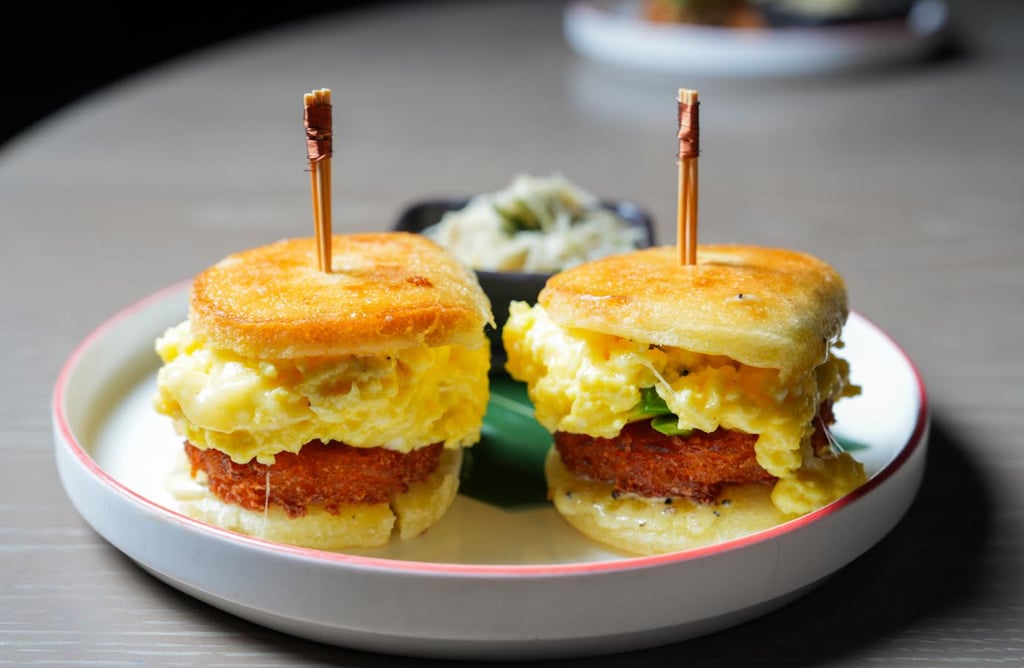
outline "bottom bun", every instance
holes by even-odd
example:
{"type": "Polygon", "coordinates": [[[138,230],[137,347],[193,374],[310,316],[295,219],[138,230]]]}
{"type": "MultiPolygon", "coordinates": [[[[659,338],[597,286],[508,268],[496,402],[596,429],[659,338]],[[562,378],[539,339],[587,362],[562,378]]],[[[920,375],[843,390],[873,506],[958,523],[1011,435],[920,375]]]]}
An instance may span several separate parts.
{"type": "Polygon", "coordinates": [[[630,554],[647,555],[659,554],[715,544],[775,526],[796,517],[781,512],[772,503],[770,497],[772,486],[763,484],[751,484],[726,487],[718,501],[712,504],[699,504],[684,498],[647,498],[629,494],[614,494],[612,485],[577,477],[566,469],[556,449],[552,447],[547,457],[545,467],[549,497],[557,510],[573,527],[586,536],[605,545],[630,554]]]}
{"type": "Polygon", "coordinates": [[[337,513],[330,513],[322,507],[311,506],[303,517],[291,518],[278,506],[270,506],[262,511],[253,511],[223,501],[211,493],[203,482],[203,473],[194,479],[190,476],[187,461],[182,454],[182,465],[171,476],[168,487],[182,514],[221,528],[272,541],[321,550],[374,547],[386,544],[395,536],[403,540],[415,538],[442,518],[457,496],[462,456],[462,449],[444,449],[436,470],[425,480],[411,485],[407,491],[393,498],[390,503],[356,504],[341,507],[337,513]]]}

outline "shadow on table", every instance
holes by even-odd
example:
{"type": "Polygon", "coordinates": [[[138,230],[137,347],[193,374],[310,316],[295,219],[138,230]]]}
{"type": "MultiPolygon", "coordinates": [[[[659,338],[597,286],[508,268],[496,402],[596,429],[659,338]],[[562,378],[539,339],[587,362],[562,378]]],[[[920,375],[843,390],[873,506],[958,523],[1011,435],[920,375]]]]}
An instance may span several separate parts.
{"type": "MultiPolygon", "coordinates": [[[[859,651],[930,618],[950,616],[950,611],[972,603],[982,588],[983,571],[976,567],[990,544],[992,504],[982,478],[969,459],[960,436],[940,419],[933,420],[925,474],[917,497],[900,523],[878,544],[807,595],[766,616],[711,635],[668,646],[610,656],[540,662],[544,665],[587,668],[615,667],[630,668],[638,665],[737,666],[804,666],[821,664],[859,651]]],[[[252,624],[209,606],[169,588],[171,598],[200,625],[244,636],[254,652],[265,658],[277,657],[291,666],[338,665],[377,668],[424,665],[451,665],[445,662],[376,655],[302,640],[252,624]]],[[[155,587],[162,586],[156,579],[149,579],[155,587]]]]}

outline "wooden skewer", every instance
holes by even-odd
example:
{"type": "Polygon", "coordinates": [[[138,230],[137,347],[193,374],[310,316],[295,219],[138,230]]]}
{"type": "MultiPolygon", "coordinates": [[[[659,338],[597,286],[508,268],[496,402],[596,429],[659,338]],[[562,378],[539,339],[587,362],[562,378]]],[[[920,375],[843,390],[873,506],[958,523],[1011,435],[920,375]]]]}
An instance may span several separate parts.
{"type": "Polygon", "coordinates": [[[318,256],[318,264],[321,271],[330,272],[332,265],[331,174],[332,138],[332,109],[330,89],[323,88],[304,95],[304,120],[307,144],[307,153],[310,165],[312,201],[318,256]]]}
{"type": "Polygon", "coordinates": [[[677,99],[679,126],[678,136],[679,142],[679,174],[677,220],[677,244],[680,264],[697,264],[698,168],[699,142],[699,99],[697,90],[680,88],[677,99]]]}

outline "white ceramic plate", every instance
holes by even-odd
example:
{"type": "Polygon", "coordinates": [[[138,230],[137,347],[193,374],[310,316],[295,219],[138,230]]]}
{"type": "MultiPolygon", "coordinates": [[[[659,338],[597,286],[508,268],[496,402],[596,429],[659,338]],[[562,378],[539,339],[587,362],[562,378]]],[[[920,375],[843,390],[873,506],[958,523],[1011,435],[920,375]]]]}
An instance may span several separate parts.
{"type": "Polygon", "coordinates": [[[948,37],[949,9],[943,0],[918,0],[905,18],[811,27],[785,27],[758,29],[741,29],[683,24],[653,23],[640,16],[637,0],[610,2],[576,0],[567,7],[564,18],[564,33],[569,44],[581,55],[602,63],[665,73],[725,76],[764,76],[821,74],[912,61],[933,52],[948,37]]]}
{"type": "MultiPolygon", "coordinates": [[[[181,446],[168,421],[155,415],[149,403],[159,362],[152,348],[156,336],[186,317],[188,285],[176,285],[123,310],[82,342],[65,364],[54,389],[52,409],[57,463],[65,491],[82,516],[100,535],[156,577],[212,605],[259,624],[307,639],[365,650],[425,657],[468,658],[547,658],[590,655],[635,649],[686,639],[751,619],[794,599],[870,548],[896,525],[917,493],[924,465],[929,419],[924,385],[912,363],[884,332],[854,313],[844,334],[854,382],[863,385],[863,395],[838,404],[836,434],[844,442],[862,445],[857,453],[872,475],[865,487],[827,507],[774,529],[713,547],[654,557],[623,557],[595,546],[567,526],[548,505],[525,498],[492,505],[468,488],[441,522],[417,540],[356,555],[295,548],[221,530],[175,513],[162,482],[181,446]]],[[[522,471],[523,486],[536,485],[539,470],[522,471]]]]}

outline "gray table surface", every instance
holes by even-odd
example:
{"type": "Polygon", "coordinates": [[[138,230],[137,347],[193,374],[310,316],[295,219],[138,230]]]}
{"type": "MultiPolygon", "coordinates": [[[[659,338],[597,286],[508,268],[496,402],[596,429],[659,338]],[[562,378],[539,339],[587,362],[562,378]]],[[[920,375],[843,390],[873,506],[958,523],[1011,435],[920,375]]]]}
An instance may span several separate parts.
{"type": "Polygon", "coordinates": [[[735,628],[675,645],[604,658],[563,661],[565,665],[939,666],[962,665],[1024,666],[1024,354],[1019,347],[1024,331],[1024,3],[964,2],[954,8],[958,51],[932,63],[840,77],[758,80],[675,77],[623,71],[581,59],[565,44],[561,2],[500,2],[403,3],[345,12],[192,53],[93,94],[4,146],[0,158],[2,353],[5,380],[0,408],[0,665],[408,665],[408,660],[310,643],[242,621],[180,593],[151,577],[94,533],[65,496],[54,463],[49,406],[57,372],[76,345],[104,320],[133,301],[187,278],[231,251],[313,231],[301,130],[301,95],[320,86],[333,88],[335,101],[334,230],[386,229],[405,206],[421,198],[502,188],[515,173],[560,173],[604,196],[638,200],[656,215],[661,240],[675,240],[675,91],[682,86],[700,89],[702,102],[701,239],[788,246],[818,254],[845,274],[853,307],[886,330],[922,370],[934,413],[925,482],[908,514],[886,538],[820,587],[779,611],[735,628]]]}

